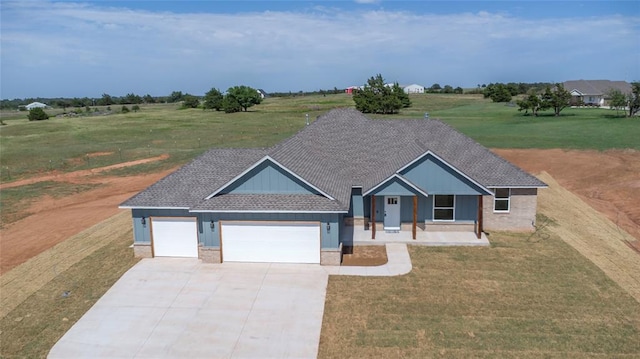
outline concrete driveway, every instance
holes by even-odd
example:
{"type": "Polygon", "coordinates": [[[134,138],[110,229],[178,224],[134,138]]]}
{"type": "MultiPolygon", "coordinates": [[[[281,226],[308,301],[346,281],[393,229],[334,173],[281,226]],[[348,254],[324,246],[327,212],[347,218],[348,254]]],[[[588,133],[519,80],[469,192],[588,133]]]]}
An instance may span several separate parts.
{"type": "Polygon", "coordinates": [[[327,271],[319,265],[231,263],[209,265],[200,263],[197,259],[155,258],[143,260],[126,273],[60,340],[49,353],[49,358],[294,358],[313,358],[317,356],[328,276],[327,271]]]}

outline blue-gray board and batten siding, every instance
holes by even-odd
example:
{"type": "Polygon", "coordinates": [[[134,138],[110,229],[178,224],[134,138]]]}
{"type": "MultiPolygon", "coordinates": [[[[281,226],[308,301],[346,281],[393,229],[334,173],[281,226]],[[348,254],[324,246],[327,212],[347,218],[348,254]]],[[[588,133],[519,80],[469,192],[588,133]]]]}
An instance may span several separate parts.
{"type": "Polygon", "coordinates": [[[220,248],[220,221],[264,221],[301,222],[320,222],[321,230],[321,247],[325,249],[334,249],[339,247],[339,233],[341,229],[344,215],[339,213],[194,213],[184,209],[132,209],[134,236],[134,244],[147,244],[151,243],[150,217],[186,217],[197,218],[199,243],[205,247],[220,248]],[[146,218],[146,224],[142,224],[142,217],[146,218]],[[213,219],[214,229],[209,225],[213,219]],[[327,231],[327,222],[330,227],[327,231]]]}
{"type": "MultiPolygon", "coordinates": [[[[457,222],[472,222],[477,220],[478,202],[478,196],[466,195],[455,195],[455,215],[454,220],[457,222]]],[[[433,220],[433,204],[434,196],[426,197],[418,194],[417,219],[418,222],[429,222],[433,220]]],[[[408,223],[413,221],[413,196],[400,196],[400,220],[404,223],[408,223]]],[[[384,217],[384,196],[375,196],[376,204],[376,222],[382,222],[384,217]]],[[[371,196],[365,197],[368,206],[365,212],[365,217],[370,218],[371,208],[371,196]]]]}
{"type": "Polygon", "coordinates": [[[427,192],[429,196],[437,194],[442,194],[449,195],[453,194],[458,195],[487,195],[491,194],[470,180],[447,165],[431,154],[427,154],[414,163],[401,171],[400,174],[409,180],[409,181],[427,192]]]}
{"type": "Polygon", "coordinates": [[[417,218],[418,222],[428,222],[433,220],[433,201],[435,195],[455,195],[455,215],[454,220],[458,222],[471,222],[477,220],[478,202],[478,196],[491,194],[431,154],[427,154],[398,173],[428,194],[427,198],[408,184],[396,177],[391,178],[388,182],[382,184],[368,195],[363,197],[360,189],[355,187],[352,191],[352,210],[349,215],[371,218],[371,195],[375,195],[376,203],[376,222],[382,221],[384,217],[384,196],[400,196],[401,214],[401,222],[413,222],[413,196],[418,195],[417,218]],[[357,206],[356,202],[362,203],[362,207],[357,206]]]}
{"type": "Polygon", "coordinates": [[[248,194],[320,194],[314,189],[269,160],[265,160],[224,189],[221,193],[248,194]]]}

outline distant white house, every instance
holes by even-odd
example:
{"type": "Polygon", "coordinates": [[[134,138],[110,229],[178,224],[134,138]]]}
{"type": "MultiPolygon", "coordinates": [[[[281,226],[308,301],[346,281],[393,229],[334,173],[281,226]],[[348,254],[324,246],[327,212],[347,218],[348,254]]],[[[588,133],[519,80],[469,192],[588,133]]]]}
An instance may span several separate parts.
{"type": "Polygon", "coordinates": [[[257,89],[257,92],[263,100],[265,98],[268,97],[268,94],[262,89],[257,89]]]}
{"type": "Polygon", "coordinates": [[[35,108],[46,108],[51,107],[43,103],[39,102],[33,102],[29,104],[24,107],[28,110],[31,110],[35,108]]]}
{"type": "Polygon", "coordinates": [[[572,97],[571,101],[572,105],[577,105],[596,106],[598,107],[607,105],[608,95],[611,90],[617,90],[626,95],[630,94],[632,91],[631,85],[625,81],[595,80],[573,80],[571,81],[565,81],[563,84],[564,88],[571,93],[572,97]]]}
{"type": "Polygon", "coordinates": [[[425,87],[417,84],[410,84],[412,85],[404,86],[403,87],[404,92],[408,94],[417,93],[424,93],[425,91],[425,87]]]}

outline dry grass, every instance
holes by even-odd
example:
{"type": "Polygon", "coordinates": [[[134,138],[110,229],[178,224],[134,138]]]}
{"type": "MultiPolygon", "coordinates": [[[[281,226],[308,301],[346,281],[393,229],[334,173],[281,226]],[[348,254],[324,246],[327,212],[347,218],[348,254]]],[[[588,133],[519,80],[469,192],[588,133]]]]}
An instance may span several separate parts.
{"type": "Polygon", "coordinates": [[[492,358],[636,358],[640,357],[640,305],[633,296],[636,276],[640,271],[635,254],[621,242],[616,228],[602,216],[558,186],[551,178],[543,177],[552,187],[543,191],[540,200],[541,217],[554,222],[534,235],[494,233],[489,237],[493,245],[488,248],[461,248],[409,247],[414,269],[408,275],[390,278],[330,276],[327,293],[319,353],[320,358],[423,358],[436,357],[459,358],[479,357],[492,358]]]}
{"type": "Polygon", "coordinates": [[[0,277],[0,320],[27,298],[37,291],[57,276],[97,250],[122,237],[132,233],[130,213],[123,211],[123,212],[104,221],[72,237],[8,272],[0,277]]]}
{"type": "Polygon", "coordinates": [[[115,216],[75,236],[46,252],[38,256],[0,277],[2,284],[2,318],[0,322],[0,358],[32,358],[45,357],[51,348],[59,339],[122,275],[137,262],[130,248],[132,233],[128,212],[115,216]]]}
{"type": "Polygon", "coordinates": [[[640,255],[632,250],[626,243],[635,241],[633,237],[610,221],[603,215],[586,204],[577,196],[562,187],[547,173],[543,172],[538,178],[549,184],[549,188],[540,191],[539,200],[539,210],[558,224],[549,227],[549,231],[557,235],[600,268],[609,277],[624,289],[640,303],[640,255]]]}

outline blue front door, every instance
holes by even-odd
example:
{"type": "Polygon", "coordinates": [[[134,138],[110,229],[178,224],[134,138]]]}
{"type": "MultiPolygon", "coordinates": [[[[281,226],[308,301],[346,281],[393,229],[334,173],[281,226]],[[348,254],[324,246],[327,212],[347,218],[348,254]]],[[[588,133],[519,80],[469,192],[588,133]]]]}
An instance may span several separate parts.
{"type": "Polygon", "coordinates": [[[384,230],[400,230],[400,196],[385,196],[384,215],[384,230]]]}

